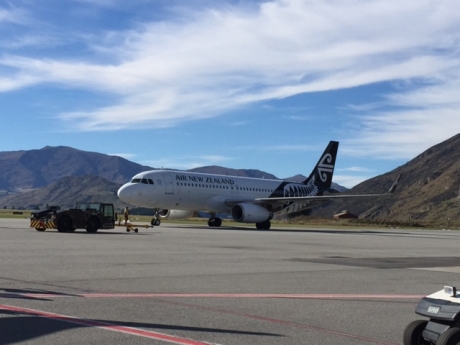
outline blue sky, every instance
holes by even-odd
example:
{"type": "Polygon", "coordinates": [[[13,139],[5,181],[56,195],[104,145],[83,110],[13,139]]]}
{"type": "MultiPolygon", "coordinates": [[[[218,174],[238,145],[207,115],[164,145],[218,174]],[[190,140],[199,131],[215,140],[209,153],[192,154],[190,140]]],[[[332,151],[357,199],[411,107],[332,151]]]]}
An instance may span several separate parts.
{"type": "Polygon", "coordinates": [[[122,156],[134,162],[155,167],[186,169],[207,165],[264,170],[281,178],[310,172],[329,140],[340,141],[334,181],[348,187],[396,168],[430,147],[460,133],[460,3],[456,0],[435,1],[425,0],[287,0],[265,1],[213,0],[176,1],[172,0],[10,0],[0,0],[0,108],[2,124],[0,151],[40,149],[45,146],[70,146],[78,149],[122,156]]]}

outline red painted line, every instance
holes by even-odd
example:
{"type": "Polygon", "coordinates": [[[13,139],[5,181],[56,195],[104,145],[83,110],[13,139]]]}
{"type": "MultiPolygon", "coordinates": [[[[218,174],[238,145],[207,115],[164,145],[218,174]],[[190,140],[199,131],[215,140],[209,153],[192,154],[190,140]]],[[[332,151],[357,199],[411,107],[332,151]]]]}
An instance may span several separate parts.
{"type": "Polygon", "coordinates": [[[211,343],[206,343],[189,339],[174,336],[162,333],[150,331],[128,327],[116,325],[109,323],[79,318],[37,310],[12,306],[6,305],[0,305],[0,309],[19,313],[23,314],[34,315],[46,318],[80,325],[89,326],[112,331],[154,339],[181,345],[208,345],[211,343]]]}
{"type": "MultiPolygon", "coordinates": [[[[196,294],[152,293],[89,293],[87,294],[76,294],[72,295],[58,294],[17,294],[19,295],[34,298],[50,298],[65,297],[69,298],[73,297],[82,298],[158,298],[160,302],[162,298],[274,298],[303,299],[381,299],[389,300],[402,299],[420,299],[426,295],[407,295],[397,294],[393,295],[379,294],[204,294],[200,293],[196,294]]],[[[177,344],[194,345],[208,345],[210,344],[183,338],[178,338],[165,334],[116,325],[55,314],[27,309],[8,306],[0,305],[0,309],[4,309],[41,316],[58,320],[116,331],[165,341],[177,344]]],[[[242,313],[210,307],[201,306],[178,302],[164,300],[161,302],[217,312],[268,322],[320,332],[382,345],[396,345],[396,344],[385,341],[370,338],[305,324],[267,317],[242,313]]]]}
{"type": "Polygon", "coordinates": [[[244,317],[250,319],[258,320],[273,323],[310,330],[322,333],[335,335],[346,338],[354,339],[371,343],[382,345],[399,345],[387,341],[375,339],[334,330],[311,325],[267,317],[239,312],[212,307],[209,307],[180,302],[164,301],[164,303],[204,310],[222,313],[237,316],[244,317]]]}
{"type": "Polygon", "coordinates": [[[227,293],[221,294],[205,294],[199,293],[195,294],[167,293],[95,293],[70,295],[60,294],[29,294],[20,294],[19,295],[32,298],[51,298],[64,297],[68,298],[72,297],[89,298],[277,298],[300,299],[391,299],[420,299],[426,296],[424,295],[407,295],[397,294],[393,295],[389,294],[231,294],[227,293]]]}

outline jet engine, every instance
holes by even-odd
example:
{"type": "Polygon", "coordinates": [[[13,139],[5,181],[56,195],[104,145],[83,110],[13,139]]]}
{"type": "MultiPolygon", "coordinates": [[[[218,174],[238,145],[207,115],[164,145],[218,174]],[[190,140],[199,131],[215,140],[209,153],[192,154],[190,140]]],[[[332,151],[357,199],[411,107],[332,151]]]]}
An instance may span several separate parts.
{"type": "Polygon", "coordinates": [[[165,218],[172,219],[181,219],[188,218],[192,216],[193,216],[194,212],[193,210],[172,210],[164,209],[158,212],[158,214],[160,218],[167,219],[165,218]]]}
{"type": "Polygon", "coordinates": [[[261,206],[249,203],[241,203],[233,206],[232,209],[232,216],[234,221],[238,222],[251,223],[257,223],[264,222],[270,220],[273,216],[272,212],[269,211],[265,208],[261,206]]]}

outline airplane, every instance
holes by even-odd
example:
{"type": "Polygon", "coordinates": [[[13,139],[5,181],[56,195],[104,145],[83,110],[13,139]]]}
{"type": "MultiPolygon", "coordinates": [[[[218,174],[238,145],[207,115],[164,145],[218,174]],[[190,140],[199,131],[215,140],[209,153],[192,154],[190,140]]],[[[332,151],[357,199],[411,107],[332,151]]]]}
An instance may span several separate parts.
{"type": "Polygon", "coordinates": [[[362,194],[358,195],[342,194],[331,188],[332,179],[339,143],[331,140],[309,177],[301,183],[281,180],[252,178],[169,170],[155,170],[142,172],[136,175],[127,183],[120,187],[117,193],[120,200],[139,207],[153,208],[156,212],[151,224],[160,226],[161,218],[177,219],[191,217],[195,211],[205,211],[211,215],[208,221],[209,227],[220,227],[223,221],[217,214],[230,214],[234,221],[244,223],[255,223],[257,230],[269,230],[271,225],[270,221],[275,215],[279,216],[301,211],[331,200],[356,197],[373,197],[386,195],[394,192],[401,175],[396,180],[388,191],[382,194],[362,194]]]}

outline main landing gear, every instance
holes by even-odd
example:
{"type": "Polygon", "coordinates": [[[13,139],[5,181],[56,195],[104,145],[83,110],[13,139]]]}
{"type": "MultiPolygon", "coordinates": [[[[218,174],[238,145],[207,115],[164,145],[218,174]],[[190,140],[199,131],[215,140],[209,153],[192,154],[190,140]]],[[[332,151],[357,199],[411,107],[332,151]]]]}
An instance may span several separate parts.
{"type": "MultiPolygon", "coordinates": [[[[208,221],[208,226],[211,227],[220,227],[222,224],[222,219],[218,217],[212,216],[208,221]]],[[[271,222],[267,220],[268,221],[260,222],[256,223],[256,228],[259,230],[269,230],[271,226],[271,222]]]]}
{"type": "Polygon", "coordinates": [[[259,230],[269,230],[271,226],[271,222],[267,220],[267,221],[256,223],[256,228],[259,230]]]}
{"type": "Polygon", "coordinates": [[[218,217],[212,216],[208,221],[208,226],[211,227],[220,227],[222,224],[222,219],[218,217]]]}

